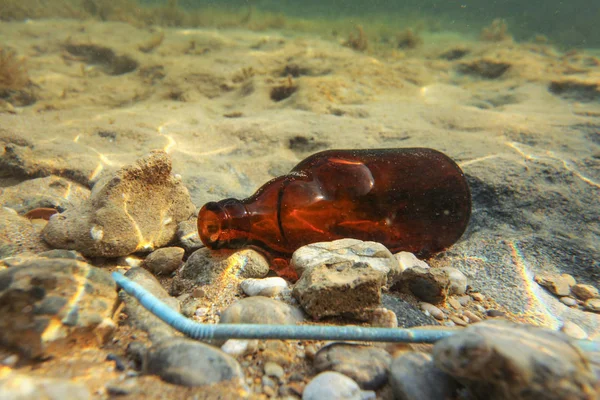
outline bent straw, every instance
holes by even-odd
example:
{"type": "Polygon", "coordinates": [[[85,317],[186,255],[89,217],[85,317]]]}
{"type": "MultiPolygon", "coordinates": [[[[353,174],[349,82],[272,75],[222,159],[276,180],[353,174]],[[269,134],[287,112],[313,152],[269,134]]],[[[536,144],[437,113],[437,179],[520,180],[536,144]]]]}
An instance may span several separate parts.
{"type": "MultiPolygon", "coordinates": [[[[198,323],[186,318],[163,303],[141,286],[118,272],[113,272],[112,277],[125,292],[137,299],[142,306],[173,328],[191,338],[199,340],[220,339],[250,339],[313,340],[344,341],[387,342],[422,343],[432,343],[450,336],[457,332],[457,330],[437,329],[366,328],[354,326],[313,326],[291,325],[241,324],[206,324],[198,323]]],[[[577,346],[584,351],[600,351],[600,341],[576,340],[577,346]]]]}

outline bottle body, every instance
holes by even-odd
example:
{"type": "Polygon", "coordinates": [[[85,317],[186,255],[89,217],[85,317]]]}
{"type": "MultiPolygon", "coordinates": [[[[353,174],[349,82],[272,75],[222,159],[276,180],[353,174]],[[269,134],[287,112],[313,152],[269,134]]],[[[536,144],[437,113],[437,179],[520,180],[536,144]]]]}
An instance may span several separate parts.
{"type": "Polygon", "coordinates": [[[408,251],[425,258],[450,246],[461,237],[467,226],[471,210],[471,198],[469,188],[463,173],[453,160],[438,151],[421,148],[400,149],[346,150],[330,150],[314,154],[301,162],[288,174],[274,179],[264,185],[252,196],[243,200],[228,199],[206,204],[199,213],[198,226],[201,239],[209,248],[238,248],[246,246],[256,246],[272,254],[290,256],[297,248],[310,243],[348,238],[380,242],[393,252],[408,251]]]}

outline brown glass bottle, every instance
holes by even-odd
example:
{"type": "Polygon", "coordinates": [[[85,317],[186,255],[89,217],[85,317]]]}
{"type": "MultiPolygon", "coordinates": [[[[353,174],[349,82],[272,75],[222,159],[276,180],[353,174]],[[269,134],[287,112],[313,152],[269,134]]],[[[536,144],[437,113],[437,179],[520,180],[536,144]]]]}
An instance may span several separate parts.
{"type": "Polygon", "coordinates": [[[202,242],[211,249],[236,248],[255,246],[277,257],[290,257],[295,250],[306,244],[348,238],[380,242],[393,252],[408,251],[425,258],[454,244],[465,231],[471,212],[471,196],[464,174],[455,162],[441,152],[425,148],[406,148],[400,149],[348,150],[330,150],[314,154],[301,162],[287,175],[273,179],[264,185],[252,196],[243,200],[229,199],[208,203],[201,208],[198,219],[198,230],[202,242]]]}

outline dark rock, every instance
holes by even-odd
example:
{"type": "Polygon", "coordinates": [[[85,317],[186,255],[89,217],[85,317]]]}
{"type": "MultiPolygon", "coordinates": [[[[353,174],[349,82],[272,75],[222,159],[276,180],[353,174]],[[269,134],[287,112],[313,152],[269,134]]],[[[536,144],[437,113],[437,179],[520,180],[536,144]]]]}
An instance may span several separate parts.
{"type": "Polygon", "coordinates": [[[442,400],[455,398],[458,385],[456,381],[450,376],[435,366],[432,358],[429,354],[414,352],[406,352],[395,358],[391,364],[390,380],[394,395],[394,398],[405,400],[442,400]]]}
{"type": "Polygon", "coordinates": [[[157,276],[164,275],[169,275],[172,273],[182,265],[184,253],[184,249],[177,247],[167,247],[158,249],[148,255],[144,261],[144,267],[157,276]]]}
{"type": "Polygon", "coordinates": [[[76,260],[60,259],[32,258],[18,266],[9,268],[0,272],[0,341],[6,345],[17,348],[29,357],[38,357],[72,349],[75,345],[103,344],[111,335],[116,326],[112,319],[117,304],[116,285],[108,273],[97,268],[76,260]]]}
{"type": "Polygon", "coordinates": [[[187,220],[195,209],[188,192],[182,182],[171,174],[171,160],[165,152],[156,151],[132,164],[121,169],[112,176],[96,184],[90,198],[79,207],[73,208],[52,217],[43,232],[44,239],[54,247],[77,250],[87,256],[120,257],[141,250],[150,250],[166,245],[174,239],[179,222],[187,220]]]}
{"type": "Polygon", "coordinates": [[[303,320],[302,312],[296,308],[279,301],[270,298],[258,296],[241,299],[222,312],[220,322],[225,323],[269,324],[282,324],[293,325],[303,320]]]}
{"type": "Polygon", "coordinates": [[[244,375],[240,366],[235,359],[216,348],[187,338],[171,338],[154,345],[149,349],[144,367],[146,373],[158,375],[164,380],[170,383],[186,386],[201,386],[226,381],[235,381],[239,384],[242,380],[244,375]]]}
{"type": "Polygon", "coordinates": [[[476,395],[491,399],[513,399],[518,400],[542,398],[551,400],[576,399],[595,399],[600,395],[600,383],[597,379],[585,352],[579,351],[573,340],[563,333],[526,325],[517,324],[502,320],[491,320],[472,325],[435,344],[433,354],[436,366],[454,377],[459,379],[476,395]]]}
{"type": "Polygon", "coordinates": [[[450,274],[447,268],[430,268],[426,269],[421,267],[414,267],[403,272],[400,285],[405,285],[414,295],[420,299],[429,303],[436,304],[443,302],[449,294],[451,283],[450,274]]]}
{"type": "Polygon", "coordinates": [[[381,348],[370,346],[366,346],[342,343],[333,343],[322,348],[317,352],[313,364],[315,369],[319,372],[329,370],[341,373],[353,379],[362,389],[373,390],[377,390],[387,382],[388,378],[389,367],[392,359],[391,355],[381,348]]]}
{"type": "Polygon", "coordinates": [[[187,252],[192,252],[199,249],[204,246],[200,239],[198,232],[197,223],[197,218],[196,217],[179,223],[176,234],[179,242],[187,252]]]}
{"type": "MultiPolygon", "coordinates": [[[[149,333],[149,336],[152,341],[175,335],[176,331],[146,309],[134,298],[121,290],[119,293],[119,297],[125,304],[124,312],[128,315],[128,322],[134,326],[149,333]]],[[[160,300],[175,311],[180,313],[180,304],[178,300],[170,296],[154,276],[144,269],[139,267],[135,267],[126,272],[125,276],[143,287],[160,300]]]]}
{"type": "Polygon", "coordinates": [[[489,79],[495,79],[501,77],[512,65],[508,63],[500,60],[488,59],[481,59],[459,64],[458,71],[463,74],[489,79]]]}

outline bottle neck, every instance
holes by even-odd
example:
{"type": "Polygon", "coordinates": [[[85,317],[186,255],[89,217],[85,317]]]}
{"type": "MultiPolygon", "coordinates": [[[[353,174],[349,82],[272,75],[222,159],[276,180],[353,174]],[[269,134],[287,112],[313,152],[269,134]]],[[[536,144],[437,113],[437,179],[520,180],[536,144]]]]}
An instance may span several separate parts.
{"type": "Polygon", "coordinates": [[[236,199],[230,198],[215,202],[209,202],[202,207],[198,216],[198,229],[199,235],[203,243],[208,247],[212,249],[230,248],[231,249],[244,247],[248,243],[251,225],[248,211],[243,203],[236,199]]]}

